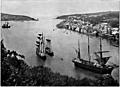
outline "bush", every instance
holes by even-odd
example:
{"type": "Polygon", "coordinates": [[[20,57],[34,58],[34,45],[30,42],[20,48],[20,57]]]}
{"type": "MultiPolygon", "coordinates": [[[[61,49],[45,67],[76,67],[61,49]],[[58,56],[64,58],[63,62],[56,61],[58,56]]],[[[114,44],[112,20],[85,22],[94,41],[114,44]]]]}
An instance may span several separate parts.
{"type": "MultiPolygon", "coordinates": [[[[7,53],[5,52],[8,52],[3,45],[2,47],[1,45],[2,50],[3,48],[5,49],[1,51],[2,53],[1,67],[2,65],[1,70],[2,70],[1,73],[1,85],[4,86],[84,86],[95,85],[99,85],[97,81],[93,81],[86,78],[82,80],[77,80],[71,77],[66,76],[62,75],[61,75],[58,73],[53,73],[50,68],[45,67],[41,66],[37,66],[33,67],[27,65],[24,60],[18,60],[16,56],[12,57],[7,57],[7,53]]],[[[112,79],[108,79],[104,81],[101,78],[99,82],[102,85],[115,85],[117,84],[113,82],[115,81],[111,78],[112,79]],[[102,83],[104,82],[105,84],[102,83]]]]}

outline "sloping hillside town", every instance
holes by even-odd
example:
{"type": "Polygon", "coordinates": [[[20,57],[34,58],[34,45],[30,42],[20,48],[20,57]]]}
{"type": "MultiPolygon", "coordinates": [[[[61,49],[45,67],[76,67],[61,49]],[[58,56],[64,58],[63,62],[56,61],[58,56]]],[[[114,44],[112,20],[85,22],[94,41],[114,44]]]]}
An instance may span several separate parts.
{"type": "Polygon", "coordinates": [[[114,41],[114,44],[113,45],[118,47],[119,41],[119,28],[117,27],[112,27],[107,21],[103,20],[99,23],[94,24],[87,20],[85,19],[89,16],[84,15],[82,16],[69,16],[64,19],[63,20],[63,21],[58,24],[57,25],[58,28],[63,28],[67,29],[80,33],[86,34],[90,33],[88,34],[96,36],[101,36],[103,38],[109,39],[110,41],[114,41]]]}

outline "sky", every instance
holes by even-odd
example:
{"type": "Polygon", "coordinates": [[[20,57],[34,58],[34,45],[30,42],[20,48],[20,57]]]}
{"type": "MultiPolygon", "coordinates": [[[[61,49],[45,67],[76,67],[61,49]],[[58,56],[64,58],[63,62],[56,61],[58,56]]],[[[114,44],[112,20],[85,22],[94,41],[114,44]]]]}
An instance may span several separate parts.
{"type": "Polygon", "coordinates": [[[29,15],[33,17],[48,16],[55,16],[67,14],[77,14],[94,12],[107,11],[114,11],[119,10],[119,4],[120,4],[119,0],[2,0],[2,11],[3,13],[20,14],[25,15],[29,15]]]}

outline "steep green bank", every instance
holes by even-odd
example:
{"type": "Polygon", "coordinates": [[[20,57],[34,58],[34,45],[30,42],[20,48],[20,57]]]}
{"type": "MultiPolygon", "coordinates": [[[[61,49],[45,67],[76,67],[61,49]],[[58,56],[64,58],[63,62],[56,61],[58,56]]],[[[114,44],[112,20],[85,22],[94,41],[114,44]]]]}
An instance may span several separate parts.
{"type": "Polygon", "coordinates": [[[15,15],[9,14],[1,13],[1,21],[35,21],[38,20],[27,16],[21,15],[15,15]]]}
{"type": "Polygon", "coordinates": [[[6,49],[2,41],[1,42],[1,85],[4,86],[83,86],[87,85],[85,86],[96,85],[118,85],[112,78],[111,76],[106,78],[101,78],[97,81],[93,81],[86,78],[82,80],[77,80],[71,77],[66,76],[62,75],[61,75],[58,73],[53,73],[49,68],[42,66],[38,66],[32,67],[27,65],[24,60],[21,60],[25,57],[21,56],[19,57],[22,59],[18,59],[18,53],[15,52],[17,51],[11,51],[6,49]]]}

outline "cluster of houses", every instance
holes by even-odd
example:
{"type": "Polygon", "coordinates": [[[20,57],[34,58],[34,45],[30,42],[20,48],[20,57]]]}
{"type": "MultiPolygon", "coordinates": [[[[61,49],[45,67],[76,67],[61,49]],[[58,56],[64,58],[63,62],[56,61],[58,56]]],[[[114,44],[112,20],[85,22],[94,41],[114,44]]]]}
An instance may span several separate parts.
{"type": "Polygon", "coordinates": [[[61,26],[62,26],[62,28],[70,29],[70,30],[79,32],[80,33],[88,33],[89,31],[89,33],[97,35],[99,33],[104,36],[106,36],[114,39],[115,40],[119,40],[119,28],[113,28],[108,24],[110,23],[104,22],[100,23],[93,26],[94,25],[87,21],[84,21],[84,17],[73,16],[69,16],[69,17],[65,19],[60,23],[58,27],[61,26]]]}

